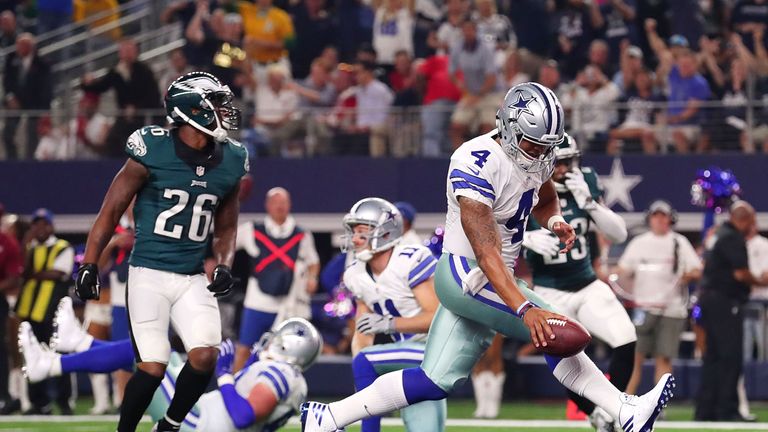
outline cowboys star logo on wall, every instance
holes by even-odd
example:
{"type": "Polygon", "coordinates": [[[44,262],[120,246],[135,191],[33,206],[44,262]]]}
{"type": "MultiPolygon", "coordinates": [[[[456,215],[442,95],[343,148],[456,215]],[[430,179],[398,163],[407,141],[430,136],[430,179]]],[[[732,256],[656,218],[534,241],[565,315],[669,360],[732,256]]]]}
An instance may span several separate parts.
{"type": "Polygon", "coordinates": [[[622,162],[620,158],[614,158],[609,175],[599,175],[599,179],[604,191],[604,199],[606,207],[610,208],[615,204],[620,204],[626,211],[634,211],[634,204],[631,196],[631,192],[644,178],[640,175],[629,175],[625,174],[622,162]]]}
{"type": "Polygon", "coordinates": [[[524,113],[526,114],[533,115],[533,113],[528,107],[529,103],[535,100],[535,95],[528,99],[525,99],[522,92],[517,92],[517,99],[514,103],[509,105],[508,107],[516,111],[512,114],[516,120],[519,119],[520,115],[524,113]]]}

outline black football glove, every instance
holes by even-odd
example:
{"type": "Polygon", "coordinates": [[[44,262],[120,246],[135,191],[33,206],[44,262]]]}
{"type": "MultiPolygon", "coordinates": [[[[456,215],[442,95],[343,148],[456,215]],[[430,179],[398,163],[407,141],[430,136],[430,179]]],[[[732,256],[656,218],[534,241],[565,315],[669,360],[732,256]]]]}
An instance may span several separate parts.
{"type": "Polygon", "coordinates": [[[75,291],[77,296],[83,301],[90,300],[98,300],[100,296],[100,288],[99,273],[97,265],[92,263],[82,264],[78,270],[75,285],[75,291]]]}
{"type": "Polygon", "coordinates": [[[207,289],[214,294],[215,297],[220,297],[228,295],[231,291],[235,284],[239,279],[232,277],[231,270],[227,265],[217,265],[213,271],[212,282],[208,285],[207,289]]]}

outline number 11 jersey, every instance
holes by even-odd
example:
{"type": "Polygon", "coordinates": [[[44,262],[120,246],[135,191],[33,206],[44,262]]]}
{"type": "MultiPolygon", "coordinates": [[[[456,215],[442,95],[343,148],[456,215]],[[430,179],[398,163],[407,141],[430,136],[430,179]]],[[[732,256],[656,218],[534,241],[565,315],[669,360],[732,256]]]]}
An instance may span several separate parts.
{"type": "Polygon", "coordinates": [[[476,259],[462,226],[458,197],[463,196],[491,207],[501,239],[501,255],[508,268],[512,269],[518,257],[527,220],[532,208],[537,204],[539,187],[551,177],[553,170],[553,165],[539,172],[527,173],[508,155],[504,152],[501,146],[494,138],[495,130],[464,143],[452,154],[447,179],[447,200],[448,204],[443,247],[446,252],[472,259],[476,259]]]}
{"type": "Polygon", "coordinates": [[[175,129],[168,130],[157,126],[146,126],[132,133],[127,140],[125,151],[130,158],[144,166],[149,172],[148,178],[137,194],[133,210],[136,228],[136,241],[129,261],[129,265],[182,274],[197,274],[203,272],[203,263],[209,234],[216,209],[228,193],[232,192],[242,176],[248,171],[247,150],[235,141],[228,139],[223,143],[213,143],[212,151],[198,151],[189,147],[180,140],[175,129]]]}

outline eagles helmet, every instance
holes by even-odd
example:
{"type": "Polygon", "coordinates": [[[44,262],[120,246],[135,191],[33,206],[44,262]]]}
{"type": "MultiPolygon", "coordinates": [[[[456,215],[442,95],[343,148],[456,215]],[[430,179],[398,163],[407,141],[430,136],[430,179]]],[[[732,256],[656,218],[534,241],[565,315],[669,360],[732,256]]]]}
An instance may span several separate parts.
{"type": "Polygon", "coordinates": [[[316,361],[322,350],[323,344],[322,339],[317,329],[309,322],[302,318],[291,318],[282,322],[271,332],[265,335],[263,344],[264,348],[261,352],[260,357],[288,363],[296,366],[302,370],[306,370],[316,361]]]}
{"type": "Polygon", "coordinates": [[[579,166],[581,152],[575,139],[567,133],[565,133],[563,142],[554,148],[554,152],[556,161],[568,160],[568,159],[572,160],[571,166],[575,168],[579,166]]]}
{"type": "Polygon", "coordinates": [[[240,110],[231,105],[234,95],[228,86],[224,85],[213,75],[207,72],[195,71],[183,75],[175,80],[168,88],[164,100],[168,121],[174,125],[188,124],[198,130],[212,137],[218,142],[223,142],[227,137],[227,130],[235,130],[239,128],[241,117],[240,110]]]}
{"type": "Polygon", "coordinates": [[[383,199],[371,197],[363,199],[354,204],[347,215],[343,219],[343,224],[346,232],[343,250],[347,252],[356,250],[352,241],[354,234],[354,227],[358,225],[368,225],[371,229],[367,235],[368,249],[356,252],[356,258],[365,261],[370,260],[374,254],[391,248],[398,244],[403,234],[403,219],[398,209],[391,203],[383,199]]]}
{"type": "Polygon", "coordinates": [[[505,96],[502,106],[497,112],[496,118],[497,132],[501,140],[502,146],[506,153],[526,172],[539,172],[552,166],[554,158],[553,148],[563,141],[564,133],[564,114],[561,104],[553,92],[540,84],[532,82],[525,82],[512,87],[505,96]],[[537,158],[531,156],[521,149],[520,142],[524,139],[534,144],[546,147],[545,151],[537,158]]]}

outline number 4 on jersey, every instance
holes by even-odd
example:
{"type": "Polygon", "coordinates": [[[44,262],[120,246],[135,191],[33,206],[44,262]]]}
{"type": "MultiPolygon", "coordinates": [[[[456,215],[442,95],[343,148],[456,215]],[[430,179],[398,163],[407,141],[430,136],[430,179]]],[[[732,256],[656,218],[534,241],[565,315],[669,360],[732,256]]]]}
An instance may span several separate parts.
{"type": "Polygon", "coordinates": [[[477,150],[479,151],[474,151],[470,153],[472,156],[476,158],[474,164],[481,168],[486,164],[487,160],[490,155],[490,151],[486,150],[477,150]]]}

